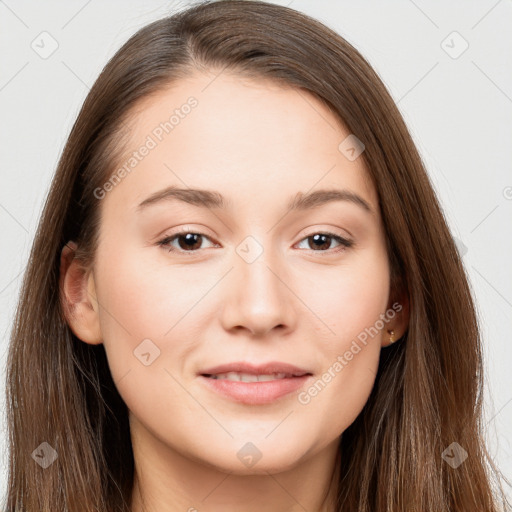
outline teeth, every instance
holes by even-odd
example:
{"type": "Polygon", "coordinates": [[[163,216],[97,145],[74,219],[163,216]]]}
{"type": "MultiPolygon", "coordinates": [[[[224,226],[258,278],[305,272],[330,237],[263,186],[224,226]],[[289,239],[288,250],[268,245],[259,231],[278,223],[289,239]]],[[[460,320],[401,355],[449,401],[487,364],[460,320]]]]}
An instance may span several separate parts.
{"type": "Polygon", "coordinates": [[[231,372],[208,376],[211,378],[221,380],[227,380],[241,382],[262,382],[269,381],[286,378],[287,377],[292,377],[292,375],[284,373],[264,374],[260,375],[256,375],[244,373],[231,372]]]}

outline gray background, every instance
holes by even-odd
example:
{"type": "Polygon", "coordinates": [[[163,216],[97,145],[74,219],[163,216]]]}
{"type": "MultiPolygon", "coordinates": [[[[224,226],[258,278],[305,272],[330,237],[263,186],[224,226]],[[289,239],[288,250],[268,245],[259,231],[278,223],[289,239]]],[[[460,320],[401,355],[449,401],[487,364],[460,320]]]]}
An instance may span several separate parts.
{"type": "MultiPolygon", "coordinates": [[[[490,451],[507,477],[512,479],[512,379],[511,364],[512,270],[509,259],[512,252],[512,175],[511,171],[512,111],[512,2],[508,0],[456,1],[452,2],[409,0],[378,2],[364,1],[290,0],[279,2],[316,17],[344,36],[369,60],[384,81],[398,105],[427,166],[460,249],[478,305],[485,345],[486,381],[485,420],[490,451]]],[[[0,181],[0,226],[1,232],[0,271],[0,380],[1,411],[4,415],[5,365],[9,334],[22,276],[47,190],[67,136],[87,92],[110,56],[141,26],[191,2],[133,1],[30,1],[0,0],[0,181]],[[50,56],[40,54],[51,51],[53,43],[59,46],[50,56]]],[[[0,492],[3,497],[6,485],[6,451],[5,420],[0,421],[0,492]]]]}

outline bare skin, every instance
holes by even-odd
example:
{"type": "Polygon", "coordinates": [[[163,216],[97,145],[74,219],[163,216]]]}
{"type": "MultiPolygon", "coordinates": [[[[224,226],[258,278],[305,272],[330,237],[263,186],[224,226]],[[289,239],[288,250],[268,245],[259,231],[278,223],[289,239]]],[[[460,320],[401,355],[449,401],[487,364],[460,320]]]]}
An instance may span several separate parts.
{"type": "Polygon", "coordinates": [[[92,270],[84,275],[73,257],[73,244],[63,249],[61,271],[69,325],[78,338],[89,344],[104,344],[114,381],[129,411],[136,470],[132,512],[164,512],[191,511],[232,512],[331,511],[335,488],[329,486],[341,433],[353,422],[364,406],[374,384],[381,348],[389,343],[389,329],[399,339],[407,327],[407,302],[398,296],[402,309],[336,372],[332,367],[364,330],[375,325],[397,299],[390,291],[389,266],[377,196],[361,157],[351,161],[337,147],[350,134],[327,108],[306,92],[223,73],[216,77],[198,73],[145,100],[133,115],[128,153],[136,151],[159,124],[193,95],[199,103],[138,163],[135,169],[101,199],[100,242],[92,270]],[[282,397],[269,404],[243,404],[210,390],[199,373],[206,368],[235,360],[259,364],[275,360],[296,365],[313,374],[305,388],[282,397]],[[181,188],[206,189],[223,194],[226,208],[203,207],[172,199],[158,201],[138,211],[137,206],[152,194],[173,185],[181,188]],[[370,205],[370,212],[352,200],[330,201],[308,210],[286,211],[287,204],[299,194],[322,189],[351,191],[370,205]],[[158,242],[179,232],[201,233],[192,252],[179,236],[163,247],[158,242]],[[242,447],[254,445],[262,456],[254,465],[246,465],[238,455],[242,447]],[[134,353],[144,340],[153,360],[146,366],[134,353]],[[328,232],[353,242],[348,248],[331,236],[315,244],[313,236],[328,232]],[[330,369],[331,378],[318,393],[307,390],[330,369]],[[243,254],[257,255],[257,259],[249,262],[243,254]]]}

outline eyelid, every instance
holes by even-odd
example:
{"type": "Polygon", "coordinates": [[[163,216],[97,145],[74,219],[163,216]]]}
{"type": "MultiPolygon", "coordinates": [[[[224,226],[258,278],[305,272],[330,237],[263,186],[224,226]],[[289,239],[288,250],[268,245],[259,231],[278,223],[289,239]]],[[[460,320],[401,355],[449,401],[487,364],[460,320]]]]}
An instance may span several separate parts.
{"type": "Polygon", "coordinates": [[[321,224],[313,224],[301,230],[299,234],[301,240],[306,237],[308,237],[318,233],[328,234],[342,238],[353,242],[355,241],[354,237],[351,232],[344,228],[332,226],[325,224],[323,228],[321,224]]]}
{"type": "Polygon", "coordinates": [[[175,236],[179,234],[191,233],[198,234],[213,240],[215,236],[211,234],[209,234],[209,230],[203,226],[199,227],[195,227],[190,225],[182,225],[172,229],[169,231],[165,230],[161,235],[158,235],[158,240],[175,236]]]}

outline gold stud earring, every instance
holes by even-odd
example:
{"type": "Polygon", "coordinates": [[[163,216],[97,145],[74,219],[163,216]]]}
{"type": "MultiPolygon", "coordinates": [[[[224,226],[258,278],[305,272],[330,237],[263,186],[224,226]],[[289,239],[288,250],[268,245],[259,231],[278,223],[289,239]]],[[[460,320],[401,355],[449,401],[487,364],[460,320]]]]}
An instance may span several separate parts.
{"type": "Polygon", "coordinates": [[[394,330],[388,330],[389,335],[390,333],[390,338],[389,340],[390,344],[394,343],[396,340],[394,338],[395,335],[394,330]]]}

